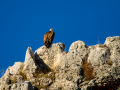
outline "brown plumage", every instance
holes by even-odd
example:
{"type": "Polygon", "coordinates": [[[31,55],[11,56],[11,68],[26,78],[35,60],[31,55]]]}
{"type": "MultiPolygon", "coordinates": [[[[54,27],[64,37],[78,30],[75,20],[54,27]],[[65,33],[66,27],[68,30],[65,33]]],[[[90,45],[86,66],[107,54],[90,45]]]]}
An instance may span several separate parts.
{"type": "Polygon", "coordinates": [[[50,31],[46,33],[45,32],[44,39],[44,44],[48,49],[50,45],[51,45],[55,35],[54,31],[51,31],[55,29],[50,29],[50,31]]]}

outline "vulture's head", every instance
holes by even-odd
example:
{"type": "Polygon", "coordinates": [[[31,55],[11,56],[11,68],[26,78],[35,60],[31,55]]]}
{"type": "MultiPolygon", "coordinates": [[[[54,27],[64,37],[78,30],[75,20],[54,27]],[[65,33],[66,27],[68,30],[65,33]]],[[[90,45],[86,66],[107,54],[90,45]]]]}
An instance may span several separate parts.
{"type": "Polygon", "coordinates": [[[55,29],[51,28],[50,31],[54,30],[55,29]]]}

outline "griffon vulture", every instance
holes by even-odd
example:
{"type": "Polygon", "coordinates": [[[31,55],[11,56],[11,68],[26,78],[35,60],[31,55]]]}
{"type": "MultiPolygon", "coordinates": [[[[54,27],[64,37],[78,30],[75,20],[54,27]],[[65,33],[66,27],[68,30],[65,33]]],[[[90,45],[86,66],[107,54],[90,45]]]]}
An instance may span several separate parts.
{"type": "Polygon", "coordinates": [[[51,31],[55,29],[51,28],[50,31],[44,34],[44,44],[48,49],[50,45],[51,45],[55,35],[54,31],[51,31]]]}

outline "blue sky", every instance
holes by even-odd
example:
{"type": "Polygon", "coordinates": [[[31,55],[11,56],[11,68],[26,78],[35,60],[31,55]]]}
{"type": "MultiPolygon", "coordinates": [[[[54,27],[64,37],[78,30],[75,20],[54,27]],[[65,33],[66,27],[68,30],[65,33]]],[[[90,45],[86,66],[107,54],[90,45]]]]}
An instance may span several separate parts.
{"type": "Polygon", "coordinates": [[[24,62],[26,53],[27,47],[31,47],[34,51],[38,49],[40,47],[44,45],[43,41],[44,33],[49,31],[50,28],[54,28],[55,33],[55,37],[53,41],[53,43],[63,42],[66,46],[66,49],[64,50],[68,51],[71,44],[75,41],[80,40],[85,42],[87,46],[94,45],[98,44],[98,40],[102,45],[107,37],[112,36],[120,36],[120,0],[67,0],[0,0],[0,52],[0,57],[1,61],[0,66],[0,70],[5,69],[14,64],[14,62],[24,62]],[[99,36],[99,41],[98,39],[99,36]]]}

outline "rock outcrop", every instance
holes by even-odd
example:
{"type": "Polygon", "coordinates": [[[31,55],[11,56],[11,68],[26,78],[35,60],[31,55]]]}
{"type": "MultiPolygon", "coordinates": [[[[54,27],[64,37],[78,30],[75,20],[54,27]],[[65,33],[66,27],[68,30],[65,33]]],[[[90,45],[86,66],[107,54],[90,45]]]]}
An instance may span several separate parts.
{"type": "Polygon", "coordinates": [[[54,69],[58,66],[59,66],[61,59],[61,57],[67,52],[64,51],[65,47],[65,45],[61,43],[56,43],[58,44],[52,44],[52,47],[48,48],[47,48],[44,46],[41,47],[35,51],[36,58],[36,62],[38,62],[41,67],[41,62],[44,62],[49,68],[54,69]]]}
{"type": "Polygon", "coordinates": [[[68,52],[64,51],[65,47],[65,45],[61,43],[52,44],[49,48],[45,48],[47,47],[43,46],[39,48],[33,53],[32,47],[28,47],[27,51],[26,52],[25,62],[16,62],[13,66],[8,68],[5,73],[0,80],[0,90],[109,90],[115,90],[120,89],[120,36],[115,36],[117,37],[108,37],[103,45],[86,46],[86,44],[82,41],[76,41],[72,43],[70,47],[68,52]]]}

